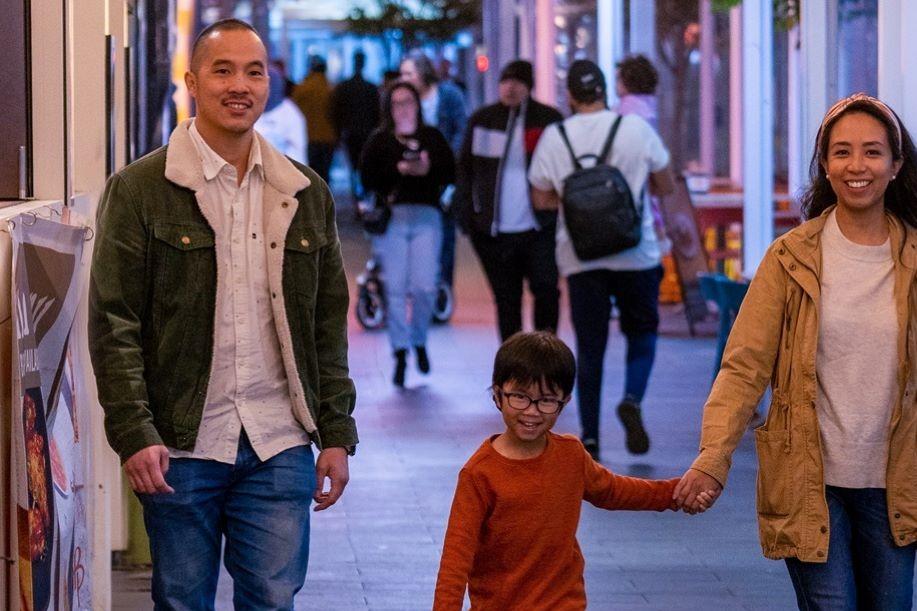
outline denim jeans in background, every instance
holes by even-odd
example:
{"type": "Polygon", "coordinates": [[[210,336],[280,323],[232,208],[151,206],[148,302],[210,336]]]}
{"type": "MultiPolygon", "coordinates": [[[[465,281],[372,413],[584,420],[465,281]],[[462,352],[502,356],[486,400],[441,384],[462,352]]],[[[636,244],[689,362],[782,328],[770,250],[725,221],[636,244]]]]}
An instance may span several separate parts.
{"type": "Polygon", "coordinates": [[[830,522],[830,541],[826,563],[801,562],[797,559],[787,559],[786,563],[797,597],[799,609],[805,611],[906,611],[912,608],[913,586],[916,544],[900,547],[896,546],[891,534],[887,510],[886,490],[877,488],[855,489],[825,486],[830,522]]]}
{"type": "Polygon", "coordinates": [[[432,320],[438,282],[442,231],[441,213],[438,208],[427,205],[397,204],[392,207],[392,216],[385,233],[372,239],[374,251],[382,266],[387,306],[387,328],[392,350],[408,349],[412,346],[426,346],[427,332],[432,320]],[[411,301],[411,318],[408,322],[408,297],[411,301]]]}
{"type": "Polygon", "coordinates": [[[172,494],[138,495],[143,506],[144,520],[149,537],[153,564],[152,594],[155,610],[213,610],[218,580],[222,537],[226,538],[224,562],[234,584],[234,608],[251,610],[292,609],[294,596],[303,585],[307,568],[309,548],[309,509],[316,483],[314,461],[311,446],[299,446],[286,450],[264,462],[259,460],[243,431],[235,466],[210,460],[182,458],[170,460],[166,481],[176,491],[172,494]]]}

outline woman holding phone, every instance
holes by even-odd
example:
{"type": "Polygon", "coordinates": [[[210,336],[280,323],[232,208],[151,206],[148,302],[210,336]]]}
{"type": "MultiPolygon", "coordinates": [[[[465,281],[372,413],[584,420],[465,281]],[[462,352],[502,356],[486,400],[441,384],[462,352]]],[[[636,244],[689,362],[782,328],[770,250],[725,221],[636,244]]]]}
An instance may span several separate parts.
{"type": "Polygon", "coordinates": [[[430,371],[430,362],[426,347],[428,328],[432,320],[439,270],[439,255],[442,239],[439,203],[442,190],[455,179],[454,156],[445,138],[437,129],[423,124],[419,93],[411,84],[401,81],[393,84],[384,95],[381,125],[369,139],[362,154],[361,171],[365,189],[375,193],[378,205],[389,205],[393,214],[383,234],[373,237],[373,248],[385,274],[385,295],[387,303],[387,329],[395,360],[393,383],[400,388],[404,386],[408,352],[412,347],[416,355],[418,369],[425,374],[430,371]],[[412,316],[408,319],[408,299],[412,316]]]}

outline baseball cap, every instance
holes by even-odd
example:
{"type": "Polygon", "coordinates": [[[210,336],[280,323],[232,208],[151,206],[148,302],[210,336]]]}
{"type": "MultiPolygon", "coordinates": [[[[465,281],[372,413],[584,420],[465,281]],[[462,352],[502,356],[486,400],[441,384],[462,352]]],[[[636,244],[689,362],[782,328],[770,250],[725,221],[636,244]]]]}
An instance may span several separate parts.
{"type": "Polygon", "coordinates": [[[573,62],[568,71],[567,80],[567,87],[573,98],[582,101],[593,101],[605,98],[607,88],[605,78],[600,68],[592,61],[585,59],[580,59],[573,62]]]}

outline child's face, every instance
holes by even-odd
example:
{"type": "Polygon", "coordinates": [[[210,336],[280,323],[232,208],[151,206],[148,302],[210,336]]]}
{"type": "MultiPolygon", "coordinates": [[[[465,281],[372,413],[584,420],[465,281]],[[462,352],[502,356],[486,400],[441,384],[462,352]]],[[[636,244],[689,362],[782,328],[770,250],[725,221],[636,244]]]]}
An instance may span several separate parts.
{"type": "Polygon", "coordinates": [[[540,384],[523,385],[511,380],[496,388],[494,398],[501,412],[507,428],[507,434],[513,439],[524,444],[540,441],[554,425],[567,399],[557,387],[542,389],[540,384]]]}

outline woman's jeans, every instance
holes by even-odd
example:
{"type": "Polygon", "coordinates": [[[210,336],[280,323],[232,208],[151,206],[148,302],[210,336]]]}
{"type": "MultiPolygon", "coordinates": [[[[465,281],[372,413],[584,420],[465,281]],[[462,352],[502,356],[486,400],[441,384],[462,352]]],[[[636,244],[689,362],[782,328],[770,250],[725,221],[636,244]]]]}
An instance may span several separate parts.
{"type": "Polygon", "coordinates": [[[799,609],[805,611],[906,611],[912,608],[913,586],[916,544],[900,547],[896,546],[892,538],[887,511],[886,490],[877,488],[855,489],[825,486],[830,522],[830,541],[826,563],[801,562],[797,559],[787,559],[786,563],[796,592],[799,609]]]}
{"type": "Polygon", "coordinates": [[[424,205],[396,204],[392,208],[392,216],[385,233],[374,238],[373,243],[375,254],[382,264],[387,312],[387,327],[392,350],[408,349],[412,346],[426,346],[427,332],[432,319],[437,289],[442,235],[441,213],[436,207],[424,205]],[[410,323],[408,319],[408,296],[411,303],[410,323]]]}
{"type": "Polygon", "coordinates": [[[137,494],[141,502],[153,560],[152,596],[156,610],[185,610],[204,611],[214,609],[221,553],[221,541],[225,537],[224,563],[234,582],[234,608],[256,610],[293,609],[293,596],[304,586],[309,550],[309,510],[316,483],[316,477],[312,449],[308,445],[290,448],[265,461],[259,460],[243,431],[235,464],[189,458],[171,459],[165,479],[176,492],[169,494],[137,494]]]}

